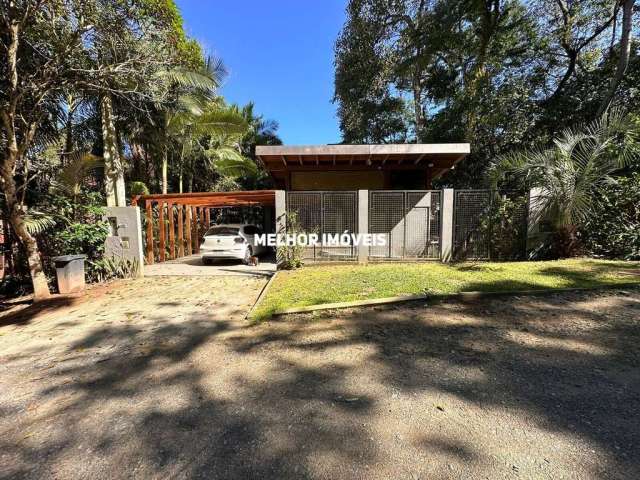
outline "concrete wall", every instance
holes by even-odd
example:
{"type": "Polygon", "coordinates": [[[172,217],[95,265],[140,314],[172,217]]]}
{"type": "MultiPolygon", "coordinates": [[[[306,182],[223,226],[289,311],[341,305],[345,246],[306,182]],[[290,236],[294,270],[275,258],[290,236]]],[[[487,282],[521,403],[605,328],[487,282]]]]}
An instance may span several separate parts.
{"type": "Polygon", "coordinates": [[[291,172],[291,189],[296,191],[315,190],[327,190],[331,191],[340,190],[344,190],[371,189],[372,190],[384,188],[385,180],[384,172],[373,170],[367,171],[323,171],[319,172],[307,171],[295,171],[291,172]]]}
{"type": "Polygon", "coordinates": [[[105,242],[105,257],[110,258],[133,260],[137,261],[138,265],[138,275],[143,276],[144,263],[140,209],[136,207],[121,207],[113,206],[106,208],[106,213],[103,219],[109,222],[110,229],[110,233],[105,242]]]}

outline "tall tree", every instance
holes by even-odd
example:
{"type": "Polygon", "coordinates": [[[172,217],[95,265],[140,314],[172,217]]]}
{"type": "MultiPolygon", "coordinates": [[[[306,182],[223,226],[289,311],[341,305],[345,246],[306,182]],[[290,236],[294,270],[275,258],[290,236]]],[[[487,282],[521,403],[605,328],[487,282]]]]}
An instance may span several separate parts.
{"type": "Polygon", "coordinates": [[[604,113],[609,107],[619,85],[628,67],[631,50],[631,36],[633,15],[633,11],[635,0],[621,0],[623,13],[622,20],[622,30],[621,39],[619,45],[619,57],[615,73],[610,82],[610,86],[599,107],[598,114],[604,113]]]}
{"type": "MultiPolygon", "coordinates": [[[[62,98],[70,94],[99,96],[106,101],[101,102],[104,111],[109,112],[109,98],[128,102],[133,108],[152,99],[148,80],[154,78],[158,70],[167,68],[172,58],[165,54],[169,49],[163,24],[150,15],[143,2],[127,5],[115,0],[54,0],[50,1],[28,0],[0,0],[0,37],[3,45],[0,51],[0,108],[2,153],[0,157],[0,184],[5,197],[6,215],[26,251],[36,301],[49,295],[36,240],[29,232],[25,221],[29,216],[26,191],[33,177],[30,159],[39,151],[46,147],[48,134],[56,131],[64,118],[62,98]],[[17,176],[18,168],[24,174],[17,176]]],[[[114,170],[116,151],[108,147],[109,172],[114,170]]],[[[116,143],[112,130],[107,128],[106,140],[116,143]]]]}

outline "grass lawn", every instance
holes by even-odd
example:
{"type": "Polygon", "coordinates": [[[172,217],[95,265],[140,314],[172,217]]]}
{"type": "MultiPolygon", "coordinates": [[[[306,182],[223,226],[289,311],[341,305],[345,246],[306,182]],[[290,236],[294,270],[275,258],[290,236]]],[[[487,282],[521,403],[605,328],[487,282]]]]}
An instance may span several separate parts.
{"type": "Polygon", "coordinates": [[[627,283],[640,283],[640,262],[611,261],[590,259],[570,259],[555,261],[494,263],[488,262],[447,265],[440,263],[393,263],[358,265],[336,265],[310,266],[294,271],[281,271],[273,281],[266,295],[252,314],[252,320],[257,321],[267,318],[275,312],[294,307],[417,294],[440,294],[476,291],[484,292],[594,287],[627,283]]]}

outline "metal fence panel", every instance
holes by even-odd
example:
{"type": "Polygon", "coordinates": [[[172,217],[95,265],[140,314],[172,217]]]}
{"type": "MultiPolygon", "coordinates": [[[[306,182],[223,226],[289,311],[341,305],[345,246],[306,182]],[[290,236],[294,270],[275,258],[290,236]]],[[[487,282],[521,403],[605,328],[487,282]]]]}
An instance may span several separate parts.
{"type": "Polygon", "coordinates": [[[459,260],[469,259],[484,260],[494,259],[499,260],[522,259],[525,255],[528,206],[525,195],[519,192],[498,192],[490,190],[456,190],[454,200],[454,259],[459,260]]]}
{"type": "MultiPolygon", "coordinates": [[[[312,192],[287,192],[287,212],[296,212],[301,229],[307,233],[314,233],[320,236],[327,234],[357,233],[358,217],[358,199],[356,191],[325,192],[316,191],[312,192]]],[[[357,247],[353,245],[345,247],[339,246],[310,247],[306,248],[303,255],[306,260],[354,260],[357,255],[357,247]]]]}
{"type": "Polygon", "coordinates": [[[437,259],[440,255],[440,205],[441,191],[371,191],[369,205],[369,233],[384,234],[387,242],[386,246],[371,246],[369,252],[369,257],[376,259],[424,258],[437,259]]]}

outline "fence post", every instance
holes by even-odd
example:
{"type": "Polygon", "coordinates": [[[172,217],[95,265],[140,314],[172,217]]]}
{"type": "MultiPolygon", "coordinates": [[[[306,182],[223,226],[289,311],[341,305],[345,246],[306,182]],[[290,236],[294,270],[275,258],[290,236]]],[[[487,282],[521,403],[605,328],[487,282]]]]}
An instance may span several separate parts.
{"type": "MultiPolygon", "coordinates": [[[[131,260],[135,261],[137,265],[137,276],[143,276],[144,260],[141,218],[141,214],[140,209],[136,206],[128,207],[107,207],[103,219],[109,222],[110,232],[106,239],[105,246],[105,257],[108,258],[131,260]]],[[[153,261],[153,254],[151,258],[153,261]]]]}
{"type": "Polygon", "coordinates": [[[280,233],[285,231],[286,225],[286,192],[283,190],[275,190],[275,207],[276,233],[280,233]]]}
{"type": "Polygon", "coordinates": [[[452,261],[453,249],[454,212],[454,189],[443,189],[442,204],[442,216],[441,249],[441,260],[444,262],[448,262],[452,261]]]}
{"type": "MultiPolygon", "coordinates": [[[[358,190],[358,234],[367,234],[369,229],[369,223],[368,219],[369,209],[368,203],[369,197],[369,190],[358,190]]],[[[357,253],[358,263],[367,263],[368,261],[369,247],[360,244],[357,248],[357,253]]]]}

